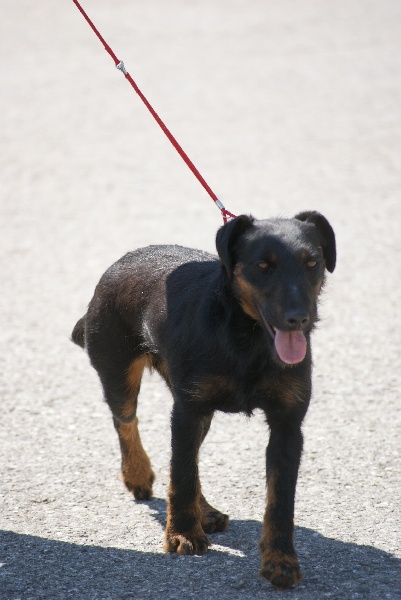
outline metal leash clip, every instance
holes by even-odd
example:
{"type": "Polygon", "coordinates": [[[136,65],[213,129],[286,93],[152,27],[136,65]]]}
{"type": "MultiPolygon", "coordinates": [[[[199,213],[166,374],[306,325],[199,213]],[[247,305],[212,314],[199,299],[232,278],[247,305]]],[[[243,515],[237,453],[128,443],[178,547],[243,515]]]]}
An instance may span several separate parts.
{"type": "Polygon", "coordinates": [[[223,204],[219,199],[214,200],[214,201],[216,205],[221,212],[223,219],[224,223],[226,223],[231,220],[235,218],[236,218],[234,214],[227,210],[223,204]]]}
{"type": "Polygon", "coordinates": [[[127,75],[128,73],[126,69],[125,68],[124,63],[125,62],[121,61],[119,63],[115,65],[118,70],[122,71],[124,75],[127,75]]]}

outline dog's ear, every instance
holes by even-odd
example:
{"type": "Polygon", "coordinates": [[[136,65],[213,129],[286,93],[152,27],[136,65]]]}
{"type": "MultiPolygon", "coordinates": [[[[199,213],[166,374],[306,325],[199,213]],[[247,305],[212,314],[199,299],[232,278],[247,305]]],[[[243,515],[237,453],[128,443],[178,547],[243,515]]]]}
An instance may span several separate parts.
{"type": "Polygon", "coordinates": [[[240,215],[222,226],[218,231],[216,237],[216,246],[218,254],[230,278],[232,277],[233,271],[235,264],[235,258],[233,253],[234,245],[242,234],[253,226],[254,220],[253,216],[240,215]]]}
{"type": "Polygon", "coordinates": [[[320,213],[316,211],[306,211],[300,213],[295,216],[295,219],[314,224],[318,230],[325,260],[327,270],[332,273],[334,271],[336,263],[336,245],[334,232],[328,220],[320,213]]]}

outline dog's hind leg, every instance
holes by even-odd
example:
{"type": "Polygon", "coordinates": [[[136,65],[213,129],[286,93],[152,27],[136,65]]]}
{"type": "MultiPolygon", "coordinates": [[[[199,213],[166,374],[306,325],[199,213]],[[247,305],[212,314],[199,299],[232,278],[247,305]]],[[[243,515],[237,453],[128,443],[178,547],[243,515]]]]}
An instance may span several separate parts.
{"type": "Polygon", "coordinates": [[[152,485],[155,478],[148,455],[143,448],[138,428],[138,419],[136,415],[137,403],[141,380],[144,368],[150,365],[150,361],[145,354],[133,360],[127,371],[126,382],[126,390],[123,398],[119,405],[112,406],[114,426],[118,434],[121,451],[121,465],[122,479],[128,490],[132,492],[137,500],[149,500],[152,495],[152,485]]]}
{"type": "Polygon", "coordinates": [[[99,374],[103,388],[105,397],[113,416],[114,425],[118,434],[121,452],[121,464],[122,478],[128,490],[132,492],[137,500],[148,500],[152,495],[152,484],[155,478],[149,458],[142,445],[138,428],[137,409],[137,403],[144,367],[151,367],[151,360],[148,354],[135,354],[132,349],[139,345],[126,331],[117,319],[109,324],[104,325],[102,329],[91,323],[89,327],[88,346],[88,351],[92,364],[99,374]]]}

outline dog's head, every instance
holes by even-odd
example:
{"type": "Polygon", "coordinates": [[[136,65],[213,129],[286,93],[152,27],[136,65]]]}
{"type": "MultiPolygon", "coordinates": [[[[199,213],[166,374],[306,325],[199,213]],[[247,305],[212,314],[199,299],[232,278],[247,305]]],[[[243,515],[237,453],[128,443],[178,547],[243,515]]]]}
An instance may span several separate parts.
{"type": "Polygon", "coordinates": [[[297,214],[293,219],[280,219],[256,220],[251,216],[242,215],[229,222],[219,229],[216,239],[217,250],[234,295],[247,315],[260,324],[274,343],[275,353],[283,364],[295,364],[304,361],[307,349],[307,336],[317,319],[317,299],[323,283],[326,269],[333,273],[336,261],[335,233],[326,218],[315,210],[297,214]]]}

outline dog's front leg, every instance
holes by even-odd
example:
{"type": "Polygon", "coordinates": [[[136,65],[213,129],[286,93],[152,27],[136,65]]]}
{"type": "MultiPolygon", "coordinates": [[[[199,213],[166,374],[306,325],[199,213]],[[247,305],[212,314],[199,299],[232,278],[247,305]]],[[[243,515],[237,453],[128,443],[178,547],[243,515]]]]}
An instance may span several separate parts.
{"type": "Polygon", "coordinates": [[[204,418],[195,411],[193,407],[189,408],[179,401],[176,401],[173,408],[172,417],[172,445],[171,478],[169,491],[165,549],[169,552],[176,552],[180,554],[205,554],[210,543],[204,532],[201,522],[202,516],[201,512],[200,499],[201,494],[198,471],[198,451],[204,436],[204,418]]]}
{"type": "Polygon", "coordinates": [[[274,585],[279,588],[290,588],[301,580],[301,574],[293,542],[294,530],[294,505],[296,484],[302,449],[303,439],[299,422],[290,422],[276,421],[268,418],[271,431],[270,440],[266,451],[267,483],[268,487],[267,504],[264,520],[264,527],[260,545],[262,565],[261,570],[261,575],[269,580],[274,585]]]}

